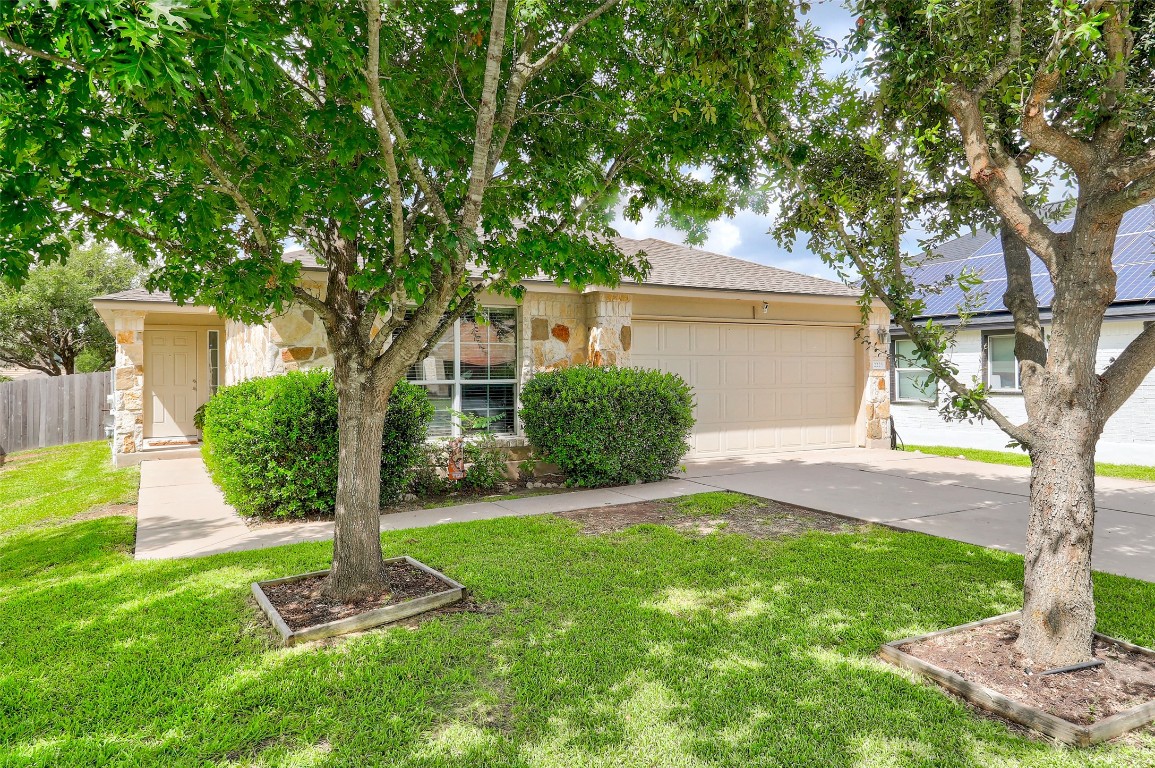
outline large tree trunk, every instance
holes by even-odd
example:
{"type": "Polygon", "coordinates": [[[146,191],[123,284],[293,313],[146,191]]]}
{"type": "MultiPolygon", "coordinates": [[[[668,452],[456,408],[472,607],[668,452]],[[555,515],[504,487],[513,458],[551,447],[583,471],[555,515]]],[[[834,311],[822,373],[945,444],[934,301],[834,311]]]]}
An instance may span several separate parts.
{"type": "Polygon", "coordinates": [[[379,389],[365,370],[356,370],[356,363],[338,360],[334,373],[338,400],[339,458],[334,527],[334,546],[331,572],[326,584],[327,593],[337,599],[351,601],[367,593],[379,591],[388,587],[384,574],[380,532],[380,477],[382,453],[382,437],[388,398],[379,397],[379,389]]]}
{"type": "Polygon", "coordinates": [[[1091,413],[1068,410],[1031,450],[1030,518],[1027,532],[1022,629],[1016,646],[1036,671],[1090,660],[1095,619],[1095,612],[1091,573],[1091,560],[1095,514],[1095,488],[1094,457],[1099,431],[1091,413]]]}
{"type": "Polygon", "coordinates": [[[1051,668],[1090,660],[1095,620],[1091,563],[1095,513],[1095,451],[1105,421],[1101,413],[1101,381],[1096,368],[1097,351],[1104,314],[1114,297],[1114,275],[1111,264],[1118,221],[1098,222],[1076,222],[1068,248],[1057,257],[1066,263],[1054,272],[1053,321],[1045,369],[1023,377],[1031,436],[1029,448],[1032,461],[1030,500],[1031,512],[1027,533],[1022,630],[1016,646],[1036,669],[1051,668]]]}

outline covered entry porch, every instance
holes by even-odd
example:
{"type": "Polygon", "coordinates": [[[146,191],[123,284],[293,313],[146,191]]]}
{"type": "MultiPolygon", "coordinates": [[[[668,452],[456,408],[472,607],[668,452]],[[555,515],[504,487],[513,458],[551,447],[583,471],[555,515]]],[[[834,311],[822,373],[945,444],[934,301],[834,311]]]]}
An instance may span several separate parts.
{"type": "Polygon", "coordinates": [[[165,295],[136,290],[99,298],[93,304],[115,336],[117,351],[113,379],[113,458],[117,466],[133,465],[147,458],[175,458],[197,454],[200,435],[195,424],[195,414],[223,381],[225,323],[212,308],[176,305],[165,295]]]}

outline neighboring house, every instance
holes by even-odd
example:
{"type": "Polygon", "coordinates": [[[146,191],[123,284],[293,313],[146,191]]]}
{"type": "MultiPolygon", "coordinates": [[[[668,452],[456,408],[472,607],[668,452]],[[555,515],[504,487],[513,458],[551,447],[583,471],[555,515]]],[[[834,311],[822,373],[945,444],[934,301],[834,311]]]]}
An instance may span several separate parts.
{"type": "MultiPolygon", "coordinates": [[[[437,410],[431,433],[448,436],[458,430],[452,411],[488,416],[509,445],[524,445],[516,415],[520,385],[536,371],[585,363],[653,367],[681,374],[695,389],[697,423],[692,439],[694,457],[734,456],[779,451],[872,445],[887,448],[885,348],[859,342],[884,338],[890,315],[878,309],[864,334],[855,290],[841,284],[656,240],[617,239],[617,246],[627,253],[645,252],[653,266],[649,279],[610,290],[592,287],[580,292],[545,280],[526,281],[522,304],[494,294],[482,301],[488,324],[463,319],[408,376],[428,390],[437,410]]],[[[325,330],[313,311],[298,305],[258,326],[223,319],[211,307],[178,306],[165,295],[134,290],[95,298],[94,306],[116,337],[114,460],[120,465],[137,462],[154,450],[172,456],[198,441],[193,414],[220,386],[255,377],[331,365],[325,330]]],[[[302,284],[320,292],[325,278],[323,267],[309,254],[299,250],[285,256],[302,264],[302,284]]]]}
{"type": "Polygon", "coordinates": [[[32,378],[47,377],[46,373],[9,364],[4,363],[0,363],[0,383],[6,379],[17,380],[32,378]]]}
{"type": "MultiPolygon", "coordinates": [[[[982,274],[985,299],[957,336],[949,359],[959,367],[959,380],[969,384],[974,378],[987,385],[995,405],[1017,424],[1027,419],[1018,381],[1018,365],[1014,353],[1013,320],[1002,302],[1006,281],[1000,238],[985,232],[943,244],[915,273],[916,283],[926,286],[966,267],[982,274]]],[[[1116,299],[1107,312],[1098,349],[1098,365],[1101,373],[1155,316],[1155,203],[1126,213],[1119,231],[1114,256],[1117,284],[1116,299]]],[[[905,443],[913,444],[1005,449],[1010,439],[992,423],[944,422],[937,412],[946,390],[927,379],[927,374],[913,364],[913,345],[898,326],[892,327],[892,412],[896,434],[905,443]]],[[[1148,376],[1133,396],[1107,423],[1096,456],[1106,462],[1155,464],[1155,374],[1148,376]]],[[[957,326],[960,294],[956,289],[928,296],[925,317],[948,326],[957,326]]],[[[1045,327],[1049,322],[1053,289],[1044,266],[1032,256],[1034,281],[1045,327]]],[[[1069,228],[1069,222],[1057,228],[1069,228]]]]}

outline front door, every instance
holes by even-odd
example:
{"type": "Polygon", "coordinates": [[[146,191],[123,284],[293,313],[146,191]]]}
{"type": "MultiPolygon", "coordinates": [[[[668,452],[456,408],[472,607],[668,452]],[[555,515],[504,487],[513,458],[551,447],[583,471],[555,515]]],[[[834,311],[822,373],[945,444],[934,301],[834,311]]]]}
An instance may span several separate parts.
{"type": "Polygon", "coordinates": [[[158,438],[196,435],[194,416],[197,406],[197,382],[198,368],[196,331],[170,330],[145,330],[146,388],[149,405],[146,415],[146,437],[158,438]]]}

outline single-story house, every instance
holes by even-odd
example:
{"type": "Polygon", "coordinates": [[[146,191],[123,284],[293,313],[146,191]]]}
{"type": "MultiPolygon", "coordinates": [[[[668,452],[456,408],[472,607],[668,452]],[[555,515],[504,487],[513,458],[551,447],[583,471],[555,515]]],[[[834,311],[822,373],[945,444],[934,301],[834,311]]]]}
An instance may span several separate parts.
{"type": "MultiPolygon", "coordinates": [[[[654,268],[646,281],[609,289],[592,287],[579,291],[544,280],[526,282],[523,302],[492,294],[482,301],[489,323],[462,320],[408,376],[427,389],[438,411],[431,431],[438,436],[455,434],[454,411],[488,416],[509,445],[524,444],[516,414],[520,385],[537,371],[582,363],[648,367],[678,373],[695,389],[697,416],[691,458],[738,456],[771,452],[873,445],[889,448],[885,336],[890,316],[879,307],[864,330],[856,291],[842,284],[653,239],[615,241],[628,254],[644,251],[654,268]]],[[[227,320],[206,306],[179,306],[165,295],[137,289],[95,298],[93,304],[116,338],[113,453],[117,465],[132,464],[146,457],[184,454],[198,439],[193,414],[220,386],[286,371],[331,365],[324,327],[313,311],[298,304],[258,326],[227,320]]],[[[285,255],[301,264],[304,285],[320,288],[325,278],[323,265],[304,250],[285,255]]]]}
{"type": "MultiPolygon", "coordinates": [[[[1013,319],[1003,303],[1006,280],[1000,237],[989,233],[977,233],[944,244],[917,269],[915,280],[926,286],[968,268],[982,275],[985,299],[957,335],[949,359],[959,367],[959,381],[977,380],[988,385],[993,403],[1016,424],[1027,419],[1018,379],[1018,364],[1014,354],[1013,319]]],[[[1098,367],[1102,372],[1155,317],[1155,203],[1133,209],[1123,218],[1114,253],[1118,295],[1106,314],[1098,349],[1098,367]]],[[[912,343],[900,327],[891,328],[893,369],[891,410],[897,437],[908,444],[1004,449],[1010,439],[992,423],[944,422],[937,410],[946,391],[912,363],[912,343]]],[[[1134,395],[1108,422],[1099,444],[1097,459],[1108,462],[1155,464],[1155,373],[1145,379],[1134,395]]],[[[955,289],[926,297],[927,307],[921,322],[930,319],[948,326],[958,326],[960,293],[955,289]]],[[[1049,320],[1053,288],[1044,265],[1032,256],[1034,284],[1045,327],[1049,320]]]]}

